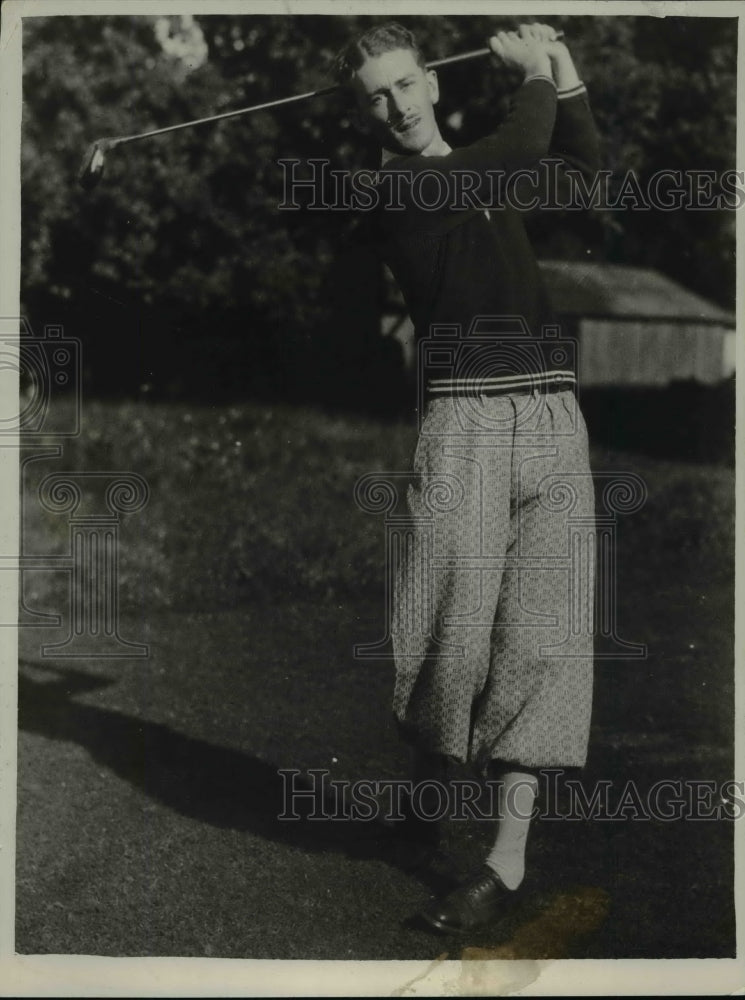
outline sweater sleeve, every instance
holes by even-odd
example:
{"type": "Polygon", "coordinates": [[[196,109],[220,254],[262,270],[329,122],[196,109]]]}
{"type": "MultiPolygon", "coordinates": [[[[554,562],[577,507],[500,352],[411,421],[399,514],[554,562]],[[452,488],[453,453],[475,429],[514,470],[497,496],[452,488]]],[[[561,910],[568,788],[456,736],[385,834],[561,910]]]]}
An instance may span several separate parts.
{"type": "Polygon", "coordinates": [[[549,153],[552,136],[555,131],[557,96],[553,81],[539,75],[525,81],[517,92],[509,115],[494,133],[466,147],[456,149],[444,156],[398,156],[389,161],[380,173],[380,188],[391,201],[390,205],[382,204],[382,208],[404,208],[411,222],[416,225],[416,216],[426,216],[433,222],[433,216],[452,214],[453,205],[462,202],[464,210],[477,201],[483,206],[490,204],[495,185],[495,176],[534,166],[549,153]]]}
{"type": "Polygon", "coordinates": [[[549,156],[559,158],[566,167],[573,167],[579,170],[590,180],[600,167],[599,141],[584,84],[579,87],[564,93],[559,93],[555,126],[549,149],[549,156]]]}
{"type": "Polygon", "coordinates": [[[514,187],[514,195],[509,202],[514,206],[534,207],[570,204],[573,189],[567,171],[572,170],[580,175],[589,191],[600,168],[599,140],[585,86],[581,84],[567,92],[558,92],[556,119],[546,158],[533,178],[525,177],[518,180],[514,187]]]}

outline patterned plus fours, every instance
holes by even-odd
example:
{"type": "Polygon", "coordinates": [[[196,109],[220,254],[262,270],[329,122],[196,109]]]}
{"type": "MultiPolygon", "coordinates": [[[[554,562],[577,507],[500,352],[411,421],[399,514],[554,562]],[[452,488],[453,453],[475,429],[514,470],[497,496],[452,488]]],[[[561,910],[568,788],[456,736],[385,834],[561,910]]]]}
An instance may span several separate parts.
{"type": "Polygon", "coordinates": [[[594,557],[594,496],[585,425],[573,391],[438,398],[429,401],[414,457],[414,476],[407,495],[409,529],[396,566],[393,632],[396,673],[394,712],[405,738],[419,747],[485,768],[491,760],[505,761],[531,768],[583,766],[586,760],[592,695],[594,557]]]}

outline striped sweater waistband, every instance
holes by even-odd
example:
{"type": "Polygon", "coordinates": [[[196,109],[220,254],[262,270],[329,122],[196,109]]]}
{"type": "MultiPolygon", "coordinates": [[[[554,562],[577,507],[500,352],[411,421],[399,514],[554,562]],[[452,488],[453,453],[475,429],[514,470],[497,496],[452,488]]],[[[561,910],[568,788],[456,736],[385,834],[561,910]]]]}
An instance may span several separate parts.
{"type": "Polygon", "coordinates": [[[427,395],[431,397],[450,396],[489,396],[513,393],[529,393],[537,391],[544,393],[563,391],[575,387],[577,382],[574,372],[567,370],[551,370],[553,371],[508,376],[461,378],[430,378],[426,386],[427,395]]]}

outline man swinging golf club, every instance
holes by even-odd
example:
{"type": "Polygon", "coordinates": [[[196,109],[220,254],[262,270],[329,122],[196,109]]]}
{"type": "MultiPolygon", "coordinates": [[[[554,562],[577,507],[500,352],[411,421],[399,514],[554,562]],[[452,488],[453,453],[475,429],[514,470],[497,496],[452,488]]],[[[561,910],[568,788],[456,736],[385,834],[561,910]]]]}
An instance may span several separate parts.
{"type": "MultiPolygon", "coordinates": [[[[496,175],[507,182],[548,160],[591,177],[598,166],[597,139],[586,94],[568,50],[551,27],[532,23],[489,39],[493,57],[523,74],[508,118],[490,136],[455,151],[442,139],[435,116],[439,85],[410,32],[396,22],[375,27],[351,42],[337,58],[337,82],[353,96],[360,126],[378,139],[381,149],[379,232],[384,258],[402,290],[419,341],[445,336],[439,362],[421,372],[427,400],[414,461],[415,480],[406,497],[414,533],[397,569],[393,637],[396,666],[394,710],[402,735],[412,748],[414,787],[446,780],[448,762],[471,763],[482,775],[499,780],[496,839],[482,866],[469,880],[425,909],[422,916],[439,931],[462,932],[493,920],[516,898],[524,876],[526,843],[541,768],[583,767],[586,758],[591,709],[593,560],[567,571],[568,518],[586,542],[593,536],[594,501],[585,425],[575,399],[575,371],[541,333],[555,324],[517,203],[489,203],[496,175]],[[439,197],[467,176],[470,199],[439,197]],[[431,486],[446,484],[451,502],[433,503],[431,486]],[[558,502],[557,484],[572,495],[572,504],[558,502]]],[[[434,847],[440,834],[422,795],[408,805],[405,836],[434,847]]]]}

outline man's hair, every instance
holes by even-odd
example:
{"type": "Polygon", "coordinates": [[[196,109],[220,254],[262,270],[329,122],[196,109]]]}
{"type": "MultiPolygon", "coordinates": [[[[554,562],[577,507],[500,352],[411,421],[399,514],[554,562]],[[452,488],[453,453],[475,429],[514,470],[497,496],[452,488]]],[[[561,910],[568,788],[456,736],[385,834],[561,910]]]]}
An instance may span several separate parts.
{"type": "Polygon", "coordinates": [[[388,22],[372,28],[350,41],[337,56],[334,65],[333,71],[336,82],[344,90],[349,91],[356,72],[363,65],[367,58],[378,56],[385,52],[403,49],[412,51],[418,65],[423,68],[426,64],[424,56],[412,32],[397,22],[388,22]]]}

